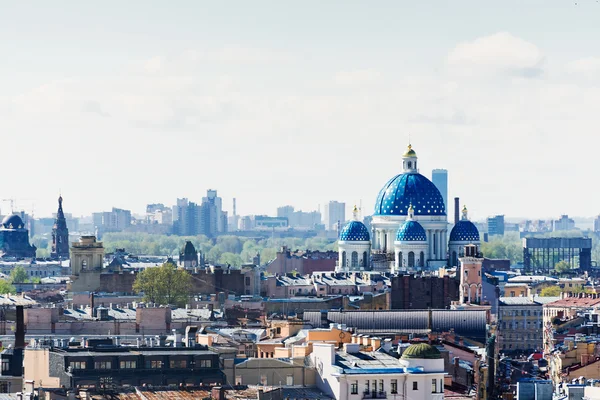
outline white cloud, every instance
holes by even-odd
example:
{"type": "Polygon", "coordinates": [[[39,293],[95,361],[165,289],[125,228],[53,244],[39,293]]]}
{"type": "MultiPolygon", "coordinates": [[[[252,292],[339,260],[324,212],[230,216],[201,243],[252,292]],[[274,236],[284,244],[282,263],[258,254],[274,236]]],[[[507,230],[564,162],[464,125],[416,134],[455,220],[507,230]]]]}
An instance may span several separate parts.
{"type": "Polygon", "coordinates": [[[339,85],[361,85],[367,83],[373,83],[378,81],[382,78],[382,74],[378,70],[372,69],[358,69],[360,70],[341,71],[335,74],[334,78],[334,82],[339,85]]]}
{"type": "Polygon", "coordinates": [[[501,32],[457,45],[449,54],[447,58],[447,65],[455,72],[461,72],[467,74],[479,73],[488,74],[499,74],[526,77],[536,77],[542,74],[545,57],[541,50],[533,44],[522,39],[505,32],[501,32]]]}

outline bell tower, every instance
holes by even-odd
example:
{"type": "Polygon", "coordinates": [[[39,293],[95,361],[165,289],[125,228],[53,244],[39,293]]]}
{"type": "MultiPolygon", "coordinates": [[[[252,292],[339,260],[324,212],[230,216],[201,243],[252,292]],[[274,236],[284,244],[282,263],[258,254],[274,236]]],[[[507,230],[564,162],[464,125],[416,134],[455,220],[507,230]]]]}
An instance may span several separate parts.
{"type": "Polygon", "coordinates": [[[52,248],[51,257],[54,259],[69,259],[69,234],[62,206],[62,196],[59,196],[58,201],[58,209],[56,218],[52,232],[52,248]]]}

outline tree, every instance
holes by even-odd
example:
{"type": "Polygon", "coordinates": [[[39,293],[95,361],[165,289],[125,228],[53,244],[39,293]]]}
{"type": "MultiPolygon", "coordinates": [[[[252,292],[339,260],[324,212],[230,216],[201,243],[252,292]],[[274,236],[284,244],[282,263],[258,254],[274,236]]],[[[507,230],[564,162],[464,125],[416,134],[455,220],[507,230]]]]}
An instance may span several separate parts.
{"type": "Polygon", "coordinates": [[[10,282],[4,279],[0,279],[0,294],[15,294],[16,290],[14,286],[10,284],[10,282]]]}
{"type": "Polygon", "coordinates": [[[551,286],[543,289],[542,290],[540,295],[543,297],[557,297],[561,295],[561,291],[560,287],[556,286],[551,286]]]}
{"type": "Polygon", "coordinates": [[[175,265],[170,263],[166,263],[159,267],[150,267],[139,273],[137,276],[133,286],[134,291],[138,293],[143,293],[145,301],[155,303],[166,305],[174,304],[181,307],[186,304],[191,294],[192,286],[192,276],[186,271],[182,269],[177,269],[175,265]]]}
{"type": "Polygon", "coordinates": [[[17,283],[17,284],[26,282],[29,277],[27,272],[24,267],[19,265],[20,266],[17,266],[11,271],[10,276],[10,280],[12,284],[17,283]]]}
{"type": "Polygon", "coordinates": [[[557,274],[562,275],[566,273],[571,269],[569,263],[563,260],[562,260],[555,264],[554,270],[555,270],[557,274]]]}

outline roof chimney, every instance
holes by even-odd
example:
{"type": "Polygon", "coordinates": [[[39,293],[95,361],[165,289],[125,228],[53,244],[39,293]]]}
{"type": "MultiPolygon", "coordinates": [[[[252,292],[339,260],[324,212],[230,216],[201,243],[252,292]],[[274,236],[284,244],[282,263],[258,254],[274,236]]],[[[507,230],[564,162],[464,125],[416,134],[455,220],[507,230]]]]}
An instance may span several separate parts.
{"type": "Polygon", "coordinates": [[[459,214],[460,212],[459,197],[455,197],[454,200],[454,222],[456,225],[460,221],[459,214]]]}

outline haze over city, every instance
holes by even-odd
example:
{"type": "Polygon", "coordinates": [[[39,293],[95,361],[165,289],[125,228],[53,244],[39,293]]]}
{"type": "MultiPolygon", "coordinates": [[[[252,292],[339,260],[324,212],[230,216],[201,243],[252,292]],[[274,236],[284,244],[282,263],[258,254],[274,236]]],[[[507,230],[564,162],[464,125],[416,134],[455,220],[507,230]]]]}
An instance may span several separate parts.
{"type": "Polygon", "coordinates": [[[19,207],[29,211],[34,203],[36,215],[49,215],[56,210],[56,198],[60,190],[74,216],[117,206],[142,213],[147,202],[174,203],[177,196],[199,201],[208,188],[218,189],[226,210],[236,196],[239,214],[273,214],[277,206],[291,203],[298,209],[311,210],[334,198],[349,205],[362,201],[364,214],[371,214],[377,192],[388,179],[403,170],[401,156],[410,140],[418,153],[421,173],[429,177],[433,168],[449,169],[449,197],[460,196],[475,220],[491,215],[555,217],[566,212],[584,217],[599,214],[596,185],[589,181],[589,172],[595,171],[597,111],[600,96],[599,3],[592,1],[439,2],[434,6],[420,2],[305,1],[294,5],[269,2],[178,2],[178,7],[159,2],[103,2],[101,7],[90,3],[59,1],[5,4],[0,15],[0,50],[5,56],[0,64],[0,120],[5,168],[2,197],[19,199],[19,207]]]}

